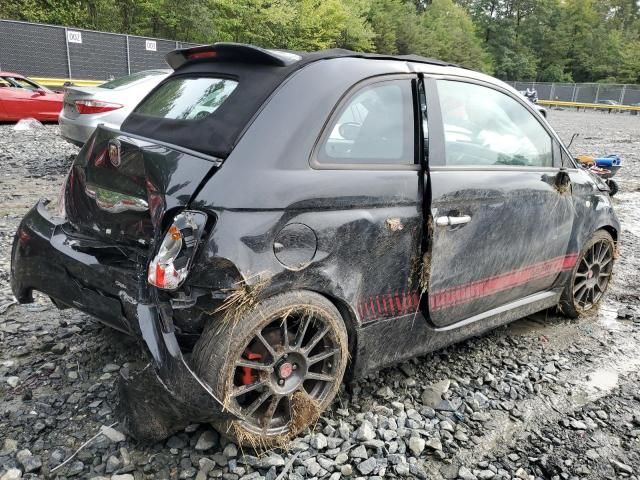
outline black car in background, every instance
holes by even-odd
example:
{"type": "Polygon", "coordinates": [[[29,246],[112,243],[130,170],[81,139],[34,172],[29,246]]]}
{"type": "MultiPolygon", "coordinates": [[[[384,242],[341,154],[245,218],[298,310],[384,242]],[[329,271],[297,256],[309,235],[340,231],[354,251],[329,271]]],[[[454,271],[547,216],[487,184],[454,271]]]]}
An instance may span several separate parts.
{"type": "Polygon", "coordinates": [[[33,289],[46,293],[59,308],[74,307],[142,340],[162,387],[157,394],[144,382],[130,379],[121,386],[132,433],[144,438],[159,438],[192,421],[209,421],[240,443],[278,444],[309,426],[331,402],[346,375],[353,378],[389,364],[437,349],[555,305],[572,318],[600,302],[611,277],[620,229],[605,185],[576,164],[554,131],[516,90],[489,76],[423,57],[370,55],[341,50],[301,54],[223,43],[171,52],[167,61],[176,70],[147,96],[117,130],[99,127],[75,160],[65,184],[62,213],[51,212],[43,200],[24,217],[14,240],[11,271],[13,292],[21,303],[31,302],[33,289]]]}

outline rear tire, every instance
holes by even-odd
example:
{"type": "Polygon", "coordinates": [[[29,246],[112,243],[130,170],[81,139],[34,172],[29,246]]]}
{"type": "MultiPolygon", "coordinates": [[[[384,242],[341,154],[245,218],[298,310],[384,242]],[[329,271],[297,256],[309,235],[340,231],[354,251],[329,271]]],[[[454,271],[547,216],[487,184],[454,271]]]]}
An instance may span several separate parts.
{"type": "Polygon", "coordinates": [[[559,308],[568,318],[576,318],[581,314],[595,307],[601,300],[609,285],[613,269],[615,246],[613,239],[609,233],[599,229],[585,245],[579,255],[570,277],[561,296],[559,308]]]}
{"type": "Polygon", "coordinates": [[[606,182],[608,187],[609,187],[609,196],[612,197],[619,191],[619,187],[616,181],[609,178],[606,182]]]}
{"type": "Polygon", "coordinates": [[[231,412],[240,415],[239,419],[214,421],[213,425],[222,434],[241,445],[266,448],[281,446],[316,421],[318,417],[332,402],[341,385],[348,358],[348,345],[347,332],[340,313],[330,301],[318,294],[306,291],[297,291],[280,294],[259,302],[245,312],[224,312],[207,325],[193,352],[193,362],[196,373],[211,386],[214,392],[231,412]]]}

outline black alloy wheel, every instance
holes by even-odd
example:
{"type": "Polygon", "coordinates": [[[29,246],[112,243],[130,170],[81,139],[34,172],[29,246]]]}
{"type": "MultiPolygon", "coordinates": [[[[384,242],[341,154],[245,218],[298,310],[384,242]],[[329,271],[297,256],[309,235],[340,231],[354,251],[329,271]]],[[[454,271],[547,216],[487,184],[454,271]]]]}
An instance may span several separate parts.
{"type": "Polygon", "coordinates": [[[309,292],[293,292],[276,296],[259,303],[253,308],[231,322],[223,316],[210,324],[194,349],[194,361],[196,370],[213,388],[237,419],[214,425],[223,433],[242,444],[246,439],[268,446],[270,442],[290,438],[316,420],[318,415],[331,403],[342,382],[348,355],[346,330],[337,309],[325,297],[309,292]]]}
{"type": "Polygon", "coordinates": [[[585,246],[579,256],[569,281],[562,295],[560,306],[561,310],[569,317],[575,318],[581,313],[590,310],[600,302],[609,285],[612,276],[615,251],[615,244],[610,234],[599,229],[585,246]]]}

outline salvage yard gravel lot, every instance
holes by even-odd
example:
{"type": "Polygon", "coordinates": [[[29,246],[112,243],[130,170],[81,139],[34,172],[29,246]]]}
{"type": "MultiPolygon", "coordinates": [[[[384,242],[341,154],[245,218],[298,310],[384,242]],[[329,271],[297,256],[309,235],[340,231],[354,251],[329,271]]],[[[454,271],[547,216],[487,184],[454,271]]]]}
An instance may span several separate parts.
{"type": "Polygon", "coordinates": [[[77,149],[58,138],[56,125],[20,133],[0,124],[0,389],[0,479],[33,478],[109,478],[116,480],[151,478],[243,479],[362,478],[563,479],[640,478],[640,265],[640,116],[594,112],[550,111],[549,121],[566,141],[577,131],[572,152],[591,154],[619,153],[624,165],[617,178],[621,189],[614,202],[623,227],[614,279],[601,309],[574,322],[558,316],[552,311],[543,312],[485,335],[379,372],[345,388],[311,432],[305,432],[285,450],[255,452],[228,444],[208,425],[193,425],[159,444],[140,444],[123,434],[123,427],[116,423],[117,378],[145,362],[133,341],[75,310],[57,310],[46,297],[38,296],[35,305],[15,305],[9,287],[10,246],[21,217],[42,195],[54,199],[77,149]],[[62,463],[93,436],[93,440],[60,468],[62,463]]]}

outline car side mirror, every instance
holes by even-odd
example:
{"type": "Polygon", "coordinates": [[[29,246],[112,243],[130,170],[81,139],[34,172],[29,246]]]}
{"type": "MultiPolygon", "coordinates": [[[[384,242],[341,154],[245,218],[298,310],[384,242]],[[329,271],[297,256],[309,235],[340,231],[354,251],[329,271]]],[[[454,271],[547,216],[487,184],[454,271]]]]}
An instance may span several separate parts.
{"type": "Polygon", "coordinates": [[[43,96],[46,94],[45,90],[41,89],[38,89],[34,91],[38,94],[38,95],[43,96]]]}
{"type": "Polygon", "coordinates": [[[345,122],[339,126],[338,130],[340,135],[346,140],[355,140],[359,133],[361,126],[360,124],[353,122],[345,122]]]}

